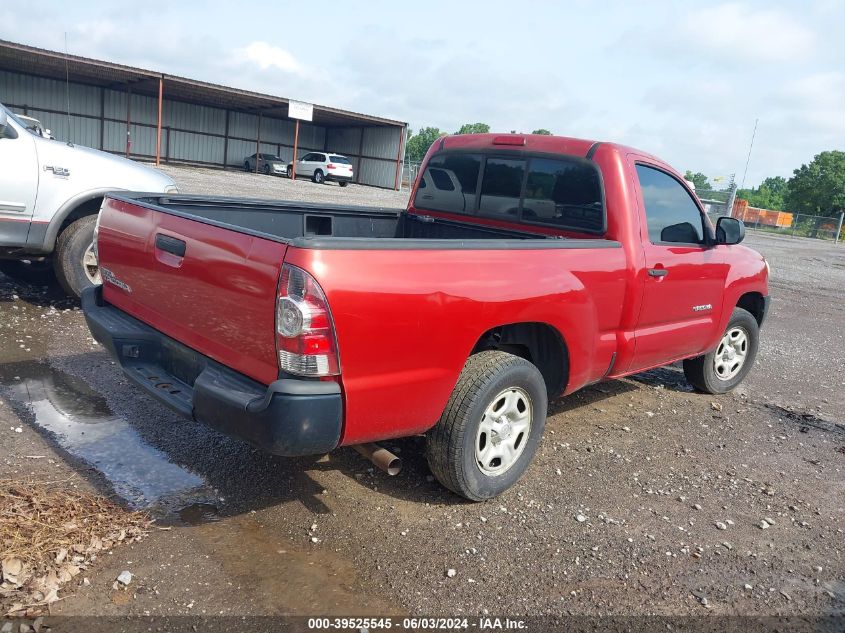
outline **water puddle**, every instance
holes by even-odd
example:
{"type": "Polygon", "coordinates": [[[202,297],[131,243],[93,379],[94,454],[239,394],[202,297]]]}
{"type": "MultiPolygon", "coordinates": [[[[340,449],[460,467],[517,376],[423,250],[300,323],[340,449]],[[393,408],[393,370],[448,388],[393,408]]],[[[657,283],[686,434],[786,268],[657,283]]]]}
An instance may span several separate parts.
{"type": "Polygon", "coordinates": [[[171,499],[178,498],[184,507],[189,491],[201,492],[206,484],[201,477],[169,461],[166,454],[145,442],[135,429],[122,418],[113,414],[104,398],[80,379],[40,362],[7,363],[0,367],[0,381],[9,388],[11,399],[30,408],[37,425],[53,434],[60,445],[70,454],[85,461],[103,474],[113,486],[115,492],[135,508],[174,508],[171,499]]]}
{"type": "Polygon", "coordinates": [[[178,516],[181,522],[188,525],[200,525],[206,523],[219,521],[220,517],[218,513],[218,509],[215,505],[207,503],[192,503],[181,508],[177,512],[178,516]]]}

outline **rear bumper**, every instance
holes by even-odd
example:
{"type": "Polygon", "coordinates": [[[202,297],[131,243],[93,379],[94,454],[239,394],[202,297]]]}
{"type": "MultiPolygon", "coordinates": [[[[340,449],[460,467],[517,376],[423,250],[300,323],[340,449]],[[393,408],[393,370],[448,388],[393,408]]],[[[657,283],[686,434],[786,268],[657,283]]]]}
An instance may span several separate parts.
{"type": "Polygon", "coordinates": [[[339,182],[352,182],[353,178],[352,176],[348,176],[336,175],[331,173],[327,173],[324,179],[328,181],[339,182]]]}
{"type": "Polygon", "coordinates": [[[95,339],[108,349],[132,381],[158,400],[182,414],[228,435],[244,440],[266,452],[286,456],[321,454],[334,449],[339,443],[342,426],[342,399],[339,385],[333,382],[281,379],[266,386],[232,370],[187,347],[105,302],[102,297],[102,287],[83,290],[82,305],[87,323],[95,339]]]}

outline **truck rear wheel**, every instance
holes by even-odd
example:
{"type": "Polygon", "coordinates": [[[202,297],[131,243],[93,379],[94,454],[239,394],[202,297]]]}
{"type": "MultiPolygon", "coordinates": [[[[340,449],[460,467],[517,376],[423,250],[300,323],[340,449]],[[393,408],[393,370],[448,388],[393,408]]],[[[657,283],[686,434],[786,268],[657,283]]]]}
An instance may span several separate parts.
{"type": "Polygon", "coordinates": [[[544,379],[537,368],[527,360],[501,351],[484,351],[468,358],[439,422],[428,432],[426,453],[430,470],[443,486],[470,500],[479,501],[493,498],[511,487],[525,471],[535,453],[545,425],[548,401],[544,379]]]}
{"type": "Polygon", "coordinates": [[[728,392],[737,386],[750,371],[755,361],[759,340],[759,326],[755,318],[747,311],[741,308],[735,308],[727,327],[717,347],[705,355],[683,361],[683,369],[688,382],[699,391],[711,394],[720,394],[728,392]]]}
{"type": "Polygon", "coordinates": [[[89,215],[75,221],[62,231],[58,238],[53,262],[57,280],[68,295],[79,298],[83,289],[100,284],[101,280],[98,264],[93,249],[93,238],[97,215],[89,215]]]}

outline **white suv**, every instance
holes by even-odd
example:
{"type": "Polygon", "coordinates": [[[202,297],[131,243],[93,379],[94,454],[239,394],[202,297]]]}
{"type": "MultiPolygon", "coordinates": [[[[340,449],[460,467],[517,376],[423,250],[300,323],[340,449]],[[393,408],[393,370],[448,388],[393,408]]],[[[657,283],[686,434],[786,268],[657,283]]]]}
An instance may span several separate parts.
{"type": "MultiPolygon", "coordinates": [[[[302,157],[296,164],[295,169],[296,176],[309,176],[316,183],[322,183],[328,181],[337,181],[342,188],[353,180],[353,170],[351,162],[347,157],[338,154],[318,152],[311,152],[302,157]]],[[[293,177],[293,164],[288,164],[287,171],[289,177],[293,177]]]]}

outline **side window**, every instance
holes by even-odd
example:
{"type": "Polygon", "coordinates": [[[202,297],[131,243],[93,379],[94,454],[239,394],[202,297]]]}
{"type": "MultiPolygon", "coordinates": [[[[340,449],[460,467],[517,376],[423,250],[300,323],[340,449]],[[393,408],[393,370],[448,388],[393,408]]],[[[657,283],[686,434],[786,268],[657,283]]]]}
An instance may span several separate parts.
{"type": "Polygon", "coordinates": [[[657,169],[637,164],[636,169],[643,195],[650,242],[655,243],[665,242],[674,243],[700,244],[704,242],[703,217],[698,207],[686,190],[675,178],[657,169]]]}
{"type": "Polygon", "coordinates": [[[442,191],[454,191],[456,188],[450,174],[446,171],[442,169],[432,168],[429,173],[436,188],[442,191]]]}
{"type": "Polygon", "coordinates": [[[604,228],[604,215],[600,177],[596,167],[579,160],[531,158],[522,213],[522,220],[527,223],[542,223],[575,230],[596,233],[602,232],[604,228]]]}
{"type": "Polygon", "coordinates": [[[525,160],[515,159],[495,158],[491,157],[487,159],[482,183],[479,210],[480,214],[503,216],[516,220],[518,217],[523,177],[525,172],[525,160]]]}
{"type": "Polygon", "coordinates": [[[315,160],[314,159],[313,156],[315,156],[311,153],[307,153],[301,160],[303,161],[307,161],[306,162],[315,160]]]}
{"type": "Polygon", "coordinates": [[[449,153],[434,156],[429,162],[423,175],[423,182],[427,181],[430,186],[420,186],[414,200],[414,208],[457,213],[473,213],[475,209],[475,202],[481,159],[479,154],[449,153]]]}

